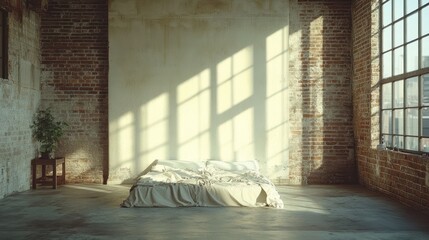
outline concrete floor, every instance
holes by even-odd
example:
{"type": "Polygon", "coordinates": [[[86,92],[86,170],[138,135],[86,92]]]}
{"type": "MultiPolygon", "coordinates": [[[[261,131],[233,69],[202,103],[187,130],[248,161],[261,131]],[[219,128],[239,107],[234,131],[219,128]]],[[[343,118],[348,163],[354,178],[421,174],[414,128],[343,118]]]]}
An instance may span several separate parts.
{"type": "Polygon", "coordinates": [[[283,186],[277,187],[285,204],[285,209],[257,208],[236,208],[232,207],[208,208],[120,208],[119,205],[128,195],[129,186],[117,185],[64,185],[55,190],[44,187],[12,195],[0,201],[0,239],[205,239],[286,239],[290,240],[307,239],[360,239],[429,239],[429,216],[409,209],[387,198],[358,186],[283,186]]]}

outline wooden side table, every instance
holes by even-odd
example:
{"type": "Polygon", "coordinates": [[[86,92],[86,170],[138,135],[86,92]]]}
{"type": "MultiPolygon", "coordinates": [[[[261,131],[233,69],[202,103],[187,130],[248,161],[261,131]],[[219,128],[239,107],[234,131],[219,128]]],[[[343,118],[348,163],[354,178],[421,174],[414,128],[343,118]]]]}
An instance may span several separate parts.
{"type": "Polygon", "coordinates": [[[65,164],[65,157],[57,157],[53,159],[48,159],[38,158],[32,159],[31,163],[32,169],[32,188],[36,190],[36,185],[39,183],[44,184],[51,183],[53,188],[53,189],[57,189],[58,181],[57,177],[61,178],[60,179],[61,184],[65,184],[65,177],[66,173],[65,164]],[[46,166],[49,166],[47,165],[52,165],[53,172],[52,176],[46,176],[46,166]],[[42,167],[42,176],[38,179],[36,175],[37,165],[41,165],[42,167]],[[56,169],[59,164],[63,165],[62,166],[62,174],[61,176],[57,176],[57,169],[56,169]],[[52,178],[52,180],[48,179],[52,178]]]}

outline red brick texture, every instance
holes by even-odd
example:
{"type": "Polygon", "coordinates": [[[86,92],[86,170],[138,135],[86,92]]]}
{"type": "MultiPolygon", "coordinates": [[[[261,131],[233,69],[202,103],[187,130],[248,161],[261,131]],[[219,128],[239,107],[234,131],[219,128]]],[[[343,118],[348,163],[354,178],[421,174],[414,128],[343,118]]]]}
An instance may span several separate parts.
{"type": "Polygon", "coordinates": [[[378,1],[356,0],[352,4],[353,38],[353,103],[355,137],[359,179],[360,183],[371,189],[375,189],[388,195],[407,205],[420,209],[429,210],[429,183],[428,179],[429,165],[429,159],[416,155],[387,150],[378,152],[376,148],[379,136],[379,84],[378,35],[378,1]]]}
{"type": "Polygon", "coordinates": [[[65,156],[67,163],[67,182],[105,182],[108,174],[108,39],[108,4],[106,0],[72,0],[68,1],[56,0],[50,0],[48,11],[42,15],[41,23],[42,75],[42,105],[52,107],[56,115],[70,125],[56,154],[65,156]]]}
{"type": "Polygon", "coordinates": [[[354,156],[354,146],[352,116],[351,79],[351,1],[320,1],[298,0],[296,6],[292,5],[291,12],[290,44],[291,52],[290,70],[291,82],[291,150],[290,160],[291,164],[290,177],[292,183],[324,184],[351,183],[356,182],[356,168],[354,156]]]}

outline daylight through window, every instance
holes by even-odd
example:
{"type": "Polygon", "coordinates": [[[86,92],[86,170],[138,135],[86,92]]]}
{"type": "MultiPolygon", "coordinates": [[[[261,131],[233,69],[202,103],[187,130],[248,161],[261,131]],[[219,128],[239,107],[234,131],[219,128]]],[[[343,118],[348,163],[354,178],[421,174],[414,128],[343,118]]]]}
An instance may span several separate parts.
{"type": "Polygon", "coordinates": [[[381,94],[381,135],[388,148],[416,152],[429,152],[429,23],[429,0],[383,0],[381,7],[381,60],[381,77],[382,81],[381,94]]]}

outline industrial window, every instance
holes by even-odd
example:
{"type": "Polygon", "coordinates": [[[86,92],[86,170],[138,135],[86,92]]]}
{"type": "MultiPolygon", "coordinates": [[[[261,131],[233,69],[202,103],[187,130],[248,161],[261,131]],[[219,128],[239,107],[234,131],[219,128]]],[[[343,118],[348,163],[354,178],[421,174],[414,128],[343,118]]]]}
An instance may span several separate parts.
{"type": "Polygon", "coordinates": [[[7,69],[8,65],[8,23],[7,12],[1,9],[0,10],[0,65],[1,63],[0,70],[0,77],[4,79],[8,78],[8,73],[7,69]]]}
{"type": "Polygon", "coordinates": [[[380,119],[381,125],[381,137],[388,148],[412,152],[429,152],[429,23],[429,0],[382,0],[380,21],[381,33],[380,49],[381,73],[381,114],[380,119]]]}

